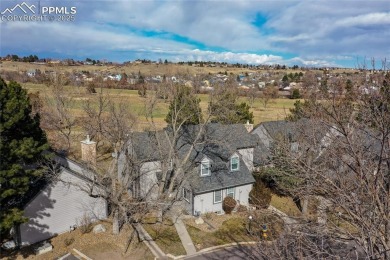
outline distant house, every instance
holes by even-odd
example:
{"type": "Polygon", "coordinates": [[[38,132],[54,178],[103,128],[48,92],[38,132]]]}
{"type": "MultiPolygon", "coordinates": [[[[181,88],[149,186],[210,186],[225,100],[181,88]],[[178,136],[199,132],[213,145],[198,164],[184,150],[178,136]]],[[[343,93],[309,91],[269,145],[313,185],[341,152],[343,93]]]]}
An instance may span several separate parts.
{"type": "Polygon", "coordinates": [[[251,133],[259,137],[260,141],[260,145],[255,148],[255,161],[260,160],[256,165],[263,165],[267,163],[267,156],[269,157],[272,151],[274,144],[282,142],[288,145],[291,152],[299,152],[300,146],[300,142],[304,139],[311,138],[311,140],[317,140],[318,147],[309,147],[314,150],[319,154],[326,145],[328,135],[334,135],[334,129],[331,127],[326,127],[322,125],[315,125],[308,119],[301,119],[295,122],[283,120],[263,122],[256,126],[251,133]]]}
{"type": "Polygon", "coordinates": [[[128,83],[134,85],[132,84],[136,84],[138,81],[138,79],[132,77],[128,77],[127,80],[128,83]]]}
{"type": "Polygon", "coordinates": [[[265,88],[266,84],[265,82],[258,82],[258,86],[260,89],[265,88]]]}
{"type": "Polygon", "coordinates": [[[296,125],[294,122],[290,122],[285,120],[281,120],[277,121],[270,121],[261,123],[257,126],[254,129],[251,133],[257,135],[261,141],[267,149],[271,148],[273,142],[281,139],[286,140],[292,144],[292,145],[296,145],[296,125]]]}
{"type": "Polygon", "coordinates": [[[90,182],[93,175],[91,172],[84,171],[82,166],[68,159],[58,157],[57,159],[61,166],[57,176],[42,186],[34,192],[29,194],[30,199],[26,201],[24,209],[24,215],[29,221],[15,228],[15,240],[22,246],[30,245],[45,240],[62,233],[68,232],[73,228],[80,225],[80,222],[85,216],[94,221],[107,218],[107,205],[106,201],[100,198],[91,198],[82,188],[90,182]]]}
{"type": "Polygon", "coordinates": [[[108,76],[103,78],[104,81],[110,80],[115,81],[120,81],[122,77],[122,75],[120,74],[115,74],[113,75],[108,75],[108,76]]]}
{"type": "MultiPolygon", "coordinates": [[[[222,202],[226,196],[231,196],[242,205],[248,205],[249,194],[255,181],[252,175],[253,167],[253,152],[259,141],[257,137],[248,133],[243,124],[226,125],[216,124],[209,124],[204,126],[201,138],[196,143],[193,150],[190,150],[200,130],[200,126],[192,125],[183,127],[177,140],[175,150],[176,158],[168,161],[168,146],[172,143],[170,129],[157,132],[148,132],[132,133],[127,151],[131,157],[135,158],[140,162],[138,182],[129,187],[129,191],[133,196],[146,198],[150,200],[156,199],[158,182],[161,181],[162,171],[168,169],[170,175],[179,161],[189,154],[189,159],[185,166],[184,180],[178,184],[178,196],[182,201],[182,207],[193,215],[209,212],[223,213],[222,202]]],[[[120,177],[126,175],[124,171],[126,156],[122,155],[119,159],[118,169],[120,177]]]]}
{"type": "Polygon", "coordinates": [[[27,76],[31,77],[35,77],[36,75],[36,69],[32,69],[27,71],[27,76]]]}

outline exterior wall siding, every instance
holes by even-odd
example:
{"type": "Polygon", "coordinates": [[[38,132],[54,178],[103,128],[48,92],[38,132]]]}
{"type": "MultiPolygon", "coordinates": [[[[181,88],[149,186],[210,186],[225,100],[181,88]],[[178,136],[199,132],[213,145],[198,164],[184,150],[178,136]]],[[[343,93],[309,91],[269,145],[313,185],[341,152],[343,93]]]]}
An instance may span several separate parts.
{"type": "Polygon", "coordinates": [[[118,166],[117,168],[118,172],[118,179],[120,180],[124,179],[126,175],[125,168],[126,160],[126,156],[122,153],[120,153],[118,157],[118,162],[117,160],[118,166]]]}
{"type": "Polygon", "coordinates": [[[272,139],[269,135],[267,131],[264,127],[265,126],[261,125],[255,129],[250,133],[252,134],[256,134],[258,135],[260,139],[267,148],[270,148],[272,140],[272,139]]]}
{"type": "Polygon", "coordinates": [[[157,161],[153,161],[155,162],[147,162],[142,165],[140,169],[140,196],[149,199],[154,200],[152,199],[157,199],[158,193],[158,182],[156,173],[162,170],[161,162],[157,161]]]}
{"type": "Polygon", "coordinates": [[[254,152],[254,148],[248,148],[246,149],[242,149],[238,150],[238,152],[241,156],[248,169],[252,172],[253,170],[253,162],[254,152]]]}
{"type": "Polygon", "coordinates": [[[93,221],[107,218],[107,205],[104,199],[91,197],[77,186],[68,183],[75,183],[81,186],[87,182],[63,169],[60,178],[65,181],[57,181],[53,182],[44,188],[24,209],[24,216],[30,220],[20,226],[20,235],[22,246],[29,245],[52,237],[59,234],[69,231],[71,227],[79,224],[84,215],[89,216],[93,221]]]}
{"type": "Polygon", "coordinates": [[[194,199],[192,191],[189,189],[187,189],[189,196],[188,201],[184,198],[183,193],[183,191],[181,191],[181,197],[182,195],[181,201],[181,205],[184,211],[185,210],[187,214],[192,214],[192,204],[194,199]]]}
{"type": "MultiPolygon", "coordinates": [[[[223,214],[224,212],[222,208],[222,202],[214,203],[214,192],[209,192],[203,194],[195,195],[193,199],[194,207],[194,216],[198,212],[202,214],[209,212],[217,212],[223,214]]],[[[234,199],[242,205],[248,205],[249,196],[249,192],[251,191],[253,184],[246,184],[248,185],[236,186],[235,189],[234,199]]],[[[227,189],[222,189],[222,201],[227,195],[227,189]]]]}

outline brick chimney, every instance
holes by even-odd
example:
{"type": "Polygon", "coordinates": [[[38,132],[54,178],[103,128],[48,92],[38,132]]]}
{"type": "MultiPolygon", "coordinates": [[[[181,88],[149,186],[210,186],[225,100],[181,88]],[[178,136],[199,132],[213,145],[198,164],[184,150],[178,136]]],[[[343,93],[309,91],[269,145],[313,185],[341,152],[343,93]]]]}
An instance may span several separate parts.
{"type": "Polygon", "coordinates": [[[244,125],[248,132],[251,132],[253,129],[253,124],[250,124],[248,119],[245,125],[244,125]]]}
{"type": "Polygon", "coordinates": [[[89,163],[93,166],[97,165],[96,164],[96,142],[90,140],[90,136],[88,134],[86,140],[81,141],[81,146],[82,160],[87,163],[89,163]]]}

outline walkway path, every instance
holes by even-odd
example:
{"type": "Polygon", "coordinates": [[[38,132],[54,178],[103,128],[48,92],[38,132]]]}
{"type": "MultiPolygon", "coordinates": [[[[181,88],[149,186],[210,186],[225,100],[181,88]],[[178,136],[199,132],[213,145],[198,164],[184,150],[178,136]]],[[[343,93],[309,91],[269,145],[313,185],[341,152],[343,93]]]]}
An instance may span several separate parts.
{"type": "Polygon", "coordinates": [[[180,217],[181,216],[172,216],[172,219],[174,223],[174,225],[181,240],[182,244],[186,251],[187,255],[191,255],[196,253],[196,249],[191,239],[185,226],[185,225],[180,217]]]}
{"type": "Polygon", "coordinates": [[[289,216],[285,213],[270,205],[268,208],[270,211],[274,213],[280,217],[281,217],[285,224],[285,226],[290,232],[292,228],[292,227],[298,223],[295,219],[289,216]]]}

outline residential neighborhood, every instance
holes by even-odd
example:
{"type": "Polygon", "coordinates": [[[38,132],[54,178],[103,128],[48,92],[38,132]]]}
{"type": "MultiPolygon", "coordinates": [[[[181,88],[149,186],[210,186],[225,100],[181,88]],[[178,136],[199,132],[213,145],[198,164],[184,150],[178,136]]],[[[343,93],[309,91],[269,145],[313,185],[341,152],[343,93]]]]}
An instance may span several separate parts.
{"type": "Polygon", "coordinates": [[[389,45],[390,5],[382,0],[360,1],[285,1],[161,1],[157,0],[141,1],[0,1],[0,259],[74,260],[232,259],[357,259],[388,260],[390,256],[390,79],[389,45]]]}

